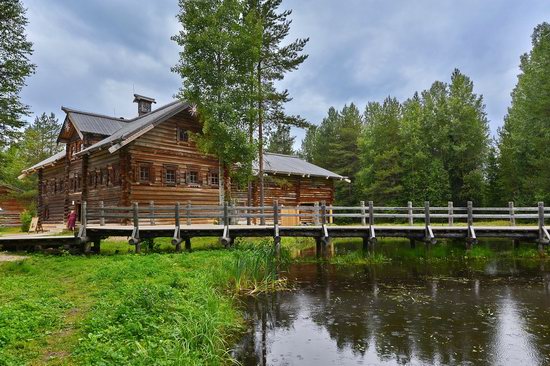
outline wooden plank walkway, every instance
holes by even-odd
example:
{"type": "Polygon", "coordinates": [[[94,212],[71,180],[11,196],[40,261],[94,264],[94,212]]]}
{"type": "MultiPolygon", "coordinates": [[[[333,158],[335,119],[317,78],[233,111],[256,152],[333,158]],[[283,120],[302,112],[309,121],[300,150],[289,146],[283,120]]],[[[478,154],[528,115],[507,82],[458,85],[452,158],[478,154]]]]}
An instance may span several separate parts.
{"type": "Polygon", "coordinates": [[[372,248],[378,238],[409,238],[413,247],[416,241],[423,241],[429,246],[435,244],[438,239],[463,239],[467,247],[474,246],[479,238],[498,238],[515,240],[516,245],[520,241],[537,242],[541,251],[550,241],[550,235],[545,226],[545,219],[550,216],[550,211],[540,202],[537,207],[515,207],[512,203],[507,207],[474,207],[470,201],[466,207],[456,207],[450,202],[447,207],[431,207],[428,201],[422,207],[414,207],[411,202],[405,207],[375,207],[372,201],[357,207],[342,207],[325,205],[284,207],[275,202],[273,206],[251,207],[230,205],[216,206],[195,206],[176,203],[172,206],[156,206],[152,203],[140,208],[136,202],[130,207],[107,207],[102,204],[98,207],[88,208],[85,201],[82,206],[81,226],[77,237],[28,236],[22,237],[0,237],[0,245],[19,243],[37,244],[58,243],[81,246],[85,252],[99,250],[101,240],[111,236],[126,236],[139,253],[143,239],[162,237],[170,237],[177,250],[181,250],[181,245],[184,241],[186,249],[191,249],[191,239],[195,237],[219,237],[222,243],[229,247],[237,237],[272,237],[278,249],[282,237],[309,237],[317,239],[317,250],[322,251],[332,238],[355,237],[363,238],[364,249],[372,248]],[[480,222],[478,227],[473,220],[507,220],[510,226],[488,225],[480,222]],[[304,224],[290,226],[279,224],[289,217],[304,224]],[[336,225],[332,222],[343,219],[352,223],[336,225]],[[206,224],[197,222],[211,222],[206,224]]]}

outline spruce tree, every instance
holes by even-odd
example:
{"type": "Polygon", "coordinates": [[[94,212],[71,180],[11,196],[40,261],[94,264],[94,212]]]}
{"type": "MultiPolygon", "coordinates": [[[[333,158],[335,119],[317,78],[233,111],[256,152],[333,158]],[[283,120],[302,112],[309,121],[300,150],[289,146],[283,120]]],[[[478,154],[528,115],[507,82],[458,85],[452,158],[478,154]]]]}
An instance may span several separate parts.
{"type": "Polygon", "coordinates": [[[21,117],[30,115],[29,107],[21,102],[20,93],[27,77],[34,73],[35,67],[30,60],[33,51],[31,42],[26,39],[25,28],[28,23],[23,6],[19,0],[1,0],[0,5],[0,148],[4,146],[17,134],[19,129],[26,124],[21,117]]]}
{"type": "Polygon", "coordinates": [[[267,146],[267,151],[271,153],[276,153],[280,154],[293,155],[294,151],[293,144],[294,146],[295,136],[291,136],[290,126],[286,125],[279,125],[270,133],[267,146]]]}
{"type": "Polygon", "coordinates": [[[517,84],[512,93],[512,102],[504,121],[504,125],[499,134],[499,164],[500,170],[499,181],[505,199],[513,200],[522,205],[531,205],[539,201],[550,201],[550,172],[548,168],[550,161],[550,144],[548,144],[550,133],[550,67],[550,24],[545,22],[535,28],[532,37],[532,50],[527,54],[522,55],[520,61],[520,71],[517,84]]]}
{"type": "Polygon", "coordinates": [[[403,170],[400,149],[402,145],[400,139],[400,124],[402,116],[402,105],[394,98],[387,97],[382,104],[375,102],[368,103],[365,113],[365,126],[359,141],[361,152],[362,169],[359,174],[359,182],[362,188],[363,197],[377,202],[378,205],[388,205],[399,204],[406,193],[403,188],[403,170]]]}

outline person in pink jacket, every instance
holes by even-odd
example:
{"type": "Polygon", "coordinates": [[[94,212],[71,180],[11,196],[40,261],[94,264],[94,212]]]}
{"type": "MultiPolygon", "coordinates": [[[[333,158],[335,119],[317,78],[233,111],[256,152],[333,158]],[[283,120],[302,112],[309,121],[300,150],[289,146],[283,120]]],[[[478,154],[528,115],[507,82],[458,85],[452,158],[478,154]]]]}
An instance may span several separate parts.
{"type": "Polygon", "coordinates": [[[68,216],[67,224],[67,228],[74,231],[76,224],[76,214],[75,210],[71,210],[71,211],[68,216]]]}

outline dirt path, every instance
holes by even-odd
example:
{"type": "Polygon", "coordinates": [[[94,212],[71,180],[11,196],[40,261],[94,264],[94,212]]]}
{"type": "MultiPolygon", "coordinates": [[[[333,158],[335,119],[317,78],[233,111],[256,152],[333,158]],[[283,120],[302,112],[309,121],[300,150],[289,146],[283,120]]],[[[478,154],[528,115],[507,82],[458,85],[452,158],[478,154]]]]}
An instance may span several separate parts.
{"type": "Polygon", "coordinates": [[[10,262],[22,260],[29,258],[28,256],[16,255],[10,255],[2,253],[0,253],[0,263],[5,262],[10,262]]]}

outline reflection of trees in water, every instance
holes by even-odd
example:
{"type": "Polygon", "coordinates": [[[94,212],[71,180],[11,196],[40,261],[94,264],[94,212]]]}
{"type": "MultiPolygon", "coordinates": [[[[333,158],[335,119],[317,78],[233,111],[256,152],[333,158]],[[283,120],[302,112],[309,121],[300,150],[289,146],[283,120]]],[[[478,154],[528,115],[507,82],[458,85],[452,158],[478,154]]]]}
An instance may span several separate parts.
{"type": "MultiPolygon", "coordinates": [[[[340,350],[349,349],[360,359],[373,346],[379,359],[404,364],[416,360],[428,364],[462,364],[468,362],[483,364],[493,363],[496,344],[500,341],[498,333],[498,316],[501,304],[500,299],[506,298],[516,303],[536,349],[542,353],[550,355],[550,332],[547,326],[550,313],[550,277],[545,277],[543,283],[538,282],[535,291],[519,291],[511,296],[504,285],[509,278],[484,276],[479,279],[472,277],[473,273],[486,272],[484,268],[472,267],[448,268],[444,266],[431,267],[427,265],[410,268],[397,265],[379,267],[373,266],[342,269],[318,264],[307,266],[299,266],[299,272],[288,274],[312,285],[295,293],[283,293],[260,296],[253,300],[254,311],[250,312],[254,330],[242,344],[246,348],[239,353],[244,364],[264,365],[269,341],[269,332],[273,327],[291,329],[299,312],[308,313],[314,323],[325,329],[340,350]]],[[[510,275],[525,272],[515,266],[506,269],[510,275]]],[[[490,267],[489,273],[503,273],[500,268],[490,267]]]]}
{"type": "Polygon", "coordinates": [[[407,269],[397,266],[379,270],[375,267],[365,267],[362,282],[346,274],[348,280],[328,282],[326,288],[320,287],[319,293],[329,287],[331,291],[330,297],[320,293],[315,294],[318,302],[316,307],[311,310],[313,321],[326,329],[341,351],[347,347],[362,356],[375,343],[377,356],[384,360],[394,359],[398,364],[407,363],[416,358],[427,363],[458,363],[468,360],[486,361],[487,356],[480,345],[487,345],[494,330],[492,294],[484,295],[482,286],[466,279],[461,283],[449,281],[419,280],[435,275],[430,267],[407,269]]]}
{"type": "Polygon", "coordinates": [[[529,342],[528,346],[533,351],[535,358],[538,358],[538,364],[550,364],[550,327],[549,323],[550,315],[550,273],[544,273],[544,263],[541,263],[542,268],[540,268],[542,274],[528,281],[523,281],[519,284],[514,286],[521,286],[521,291],[516,291],[512,288],[509,294],[509,300],[514,306],[514,310],[519,318],[521,319],[523,331],[529,335],[522,341],[529,342]]]}

